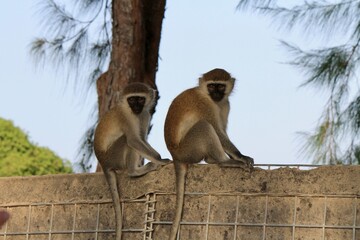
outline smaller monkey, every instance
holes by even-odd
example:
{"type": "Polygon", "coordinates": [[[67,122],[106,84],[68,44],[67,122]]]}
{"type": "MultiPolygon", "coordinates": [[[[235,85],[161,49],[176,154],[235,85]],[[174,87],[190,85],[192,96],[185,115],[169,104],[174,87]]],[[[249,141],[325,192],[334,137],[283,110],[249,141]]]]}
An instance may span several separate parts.
{"type": "Polygon", "coordinates": [[[235,80],[228,72],[222,69],[214,69],[202,75],[199,81],[199,86],[187,90],[183,92],[174,99],[170,106],[166,117],[164,130],[166,145],[172,156],[174,164],[176,176],[176,211],[169,239],[175,240],[179,227],[183,208],[186,176],[188,165],[198,163],[203,160],[208,163],[217,164],[224,167],[233,167],[252,168],[253,164],[253,159],[242,154],[230,140],[226,132],[230,107],[228,98],[233,89],[235,80]]]}
{"type": "Polygon", "coordinates": [[[133,83],[126,86],[123,90],[117,105],[108,111],[100,120],[96,128],[94,138],[94,148],[95,154],[103,170],[106,179],[110,188],[115,210],[116,226],[116,240],[121,240],[122,228],[122,214],[120,202],[120,197],[118,189],[118,183],[115,170],[127,169],[129,177],[138,177],[155,170],[166,164],[172,162],[168,159],[162,159],[159,153],[149,145],[146,139],[148,133],[151,115],[149,111],[154,106],[155,90],[142,83],[133,83]],[[146,165],[143,165],[143,158],[150,160],[146,165]]]}

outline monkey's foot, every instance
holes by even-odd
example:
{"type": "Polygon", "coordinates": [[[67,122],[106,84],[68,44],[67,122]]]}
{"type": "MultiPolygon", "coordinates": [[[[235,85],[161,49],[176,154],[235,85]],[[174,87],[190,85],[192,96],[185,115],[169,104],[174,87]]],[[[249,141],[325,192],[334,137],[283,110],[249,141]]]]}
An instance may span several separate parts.
{"type": "Polygon", "coordinates": [[[223,162],[219,163],[218,165],[221,167],[231,167],[242,168],[242,169],[251,171],[253,168],[253,164],[252,166],[251,162],[247,162],[236,160],[230,159],[230,160],[223,162]]]}
{"type": "Polygon", "coordinates": [[[150,162],[148,162],[148,163],[138,168],[133,170],[128,173],[128,176],[133,177],[140,177],[148,173],[149,172],[158,170],[163,166],[166,164],[161,164],[150,162]]]}
{"type": "Polygon", "coordinates": [[[223,162],[218,163],[219,166],[224,167],[236,167],[245,168],[246,166],[247,165],[242,162],[234,160],[230,159],[232,160],[230,160],[223,162]]]}

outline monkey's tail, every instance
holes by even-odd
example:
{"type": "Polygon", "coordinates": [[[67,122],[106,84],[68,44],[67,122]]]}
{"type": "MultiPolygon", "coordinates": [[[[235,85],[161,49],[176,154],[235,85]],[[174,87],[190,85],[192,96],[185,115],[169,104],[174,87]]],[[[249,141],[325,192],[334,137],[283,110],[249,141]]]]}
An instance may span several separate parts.
{"type": "Polygon", "coordinates": [[[188,165],[184,163],[175,160],[174,163],[175,170],[176,176],[176,210],[175,215],[172,226],[170,235],[169,240],[176,240],[177,234],[179,229],[180,223],[182,216],[184,202],[185,186],[186,177],[188,165]]]}
{"type": "Polygon", "coordinates": [[[120,196],[118,191],[117,182],[116,172],[113,170],[109,169],[105,171],[104,172],[107,181],[110,188],[111,194],[113,201],[115,211],[116,227],[116,240],[121,240],[122,238],[122,212],[121,207],[120,196]]]}

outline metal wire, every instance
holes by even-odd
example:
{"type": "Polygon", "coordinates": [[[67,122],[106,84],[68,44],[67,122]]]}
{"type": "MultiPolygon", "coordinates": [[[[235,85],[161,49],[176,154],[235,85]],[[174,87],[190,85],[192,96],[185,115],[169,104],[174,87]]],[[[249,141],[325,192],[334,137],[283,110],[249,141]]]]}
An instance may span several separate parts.
{"type": "Polygon", "coordinates": [[[155,221],[154,216],[156,209],[155,211],[156,198],[156,194],[152,193],[148,193],[150,194],[146,194],[145,211],[144,233],[144,240],[152,240],[152,234],[154,230],[153,227],[153,222],[155,221]]]}
{"type": "MultiPolygon", "coordinates": [[[[110,234],[115,233],[115,229],[99,229],[100,221],[100,206],[106,204],[112,204],[112,199],[105,199],[107,200],[93,201],[65,202],[51,203],[33,203],[29,204],[21,203],[13,203],[6,205],[0,205],[1,208],[6,208],[10,212],[17,209],[28,209],[26,216],[27,220],[26,227],[26,231],[12,231],[9,227],[9,221],[5,224],[3,232],[0,232],[0,236],[3,240],[7,240],[10,236],[23,236],[28,240],[30,236],[37,235],[48,235],[49,240],[53,239],[55,234],[59,235],[72,235],[69,239],[74,240],[77,234],[93,234],[95,240],[99,239],[98,238],[99,234],[110,234]],[[72,214],[72,224],[71,230],[54,230],[53,226],[55,218],[54,215],[54,207],[58,207],[61,206],[73,206],[72,214]],[[32,221],[33,218],[32,213],[32,209],[35,207],[40,207],[43,206],[50,207],[50,217],[49,221],[48,230],[40,231],[31,229],[32,221]],[[96,207],[96,210],[94,216],[89,216],[89,218],[95,219],[95,229],[75,229],[79,221],[78,210],[79,206],[80,207],[84,205],[91,205],[96,207]]],[[[140,233],[144,232],[144,229],[123,229],[123,232],[140,233]]],[[[145,203],[145,199],[136,199],[134,200],[130,200],[124,201],[130,204],[132,203],[137,203],[141,202],[145,203]]],[[[41,226],[42,228],[46,228],[46,226],[41,226]]]]}
{"type": "MultiPolygon", "coordinates": [[[[322,229],[322,235],[321,239],[326,240],[326,230],[332,229],[333,230],[352,230],[352,240],[358,239],[355,232],[360,230],[360,225],[357,225],[357,206],[358,195],[331,195],[309,194],[292,194],[288,195],[284,194],[256,194],[250,193],[246,194],[240,193],[221,193],[217,194],[195,193],[186,193],[186,195],[201,196],[208,198],[208,216],[211,211],[211,198],[215,196],[232,196],[236,195],[238,197],[244,196],[257,198],[258,197],[265,197],[264,216],[262,223],[249,222],[239,223],[237,214],[234,223],[222,222],[210,222],[208,217],[204,222],[184,221],[180,222],[181,226],[187,226],[191,225],[196,226],[204,226],[206,229],[204,239],[209,239],[209,232],[208,230],[209,226],[215,226],[219,227],[224,226],[231,226],[234,230],[234,239],[236,239],[237,227],[262,227],[262,238],[263,240],[267,239],[267,230],[270,228],[292,228],[291,238],[288,239],[294,240],[297,239],[295,234],[297,229],[307,228],[308,229],[322,229]],[[322,220],[322,224],[302,224],[297,222],[297,217],[296,212],[298,200],[302,198],[322,198],[324,202],[323,208],[324,212],[322,220]],[[353,221],[350,225],[341,225],[327,224],[328,203],[330,199],[353,199],[354,206],[352,211],[353,221]],[[269,202],[274,198],[291,198],[293,203],[292,211],[294,215],[292,219],[292,223],[268,223],[269,211],[269,202]]],[[[171,225],[172,223],[168,221],[154,221],[153,225],[171,225]]],[[[240,202],[237,199],[236,204],[236,209],[239,209],[240,202]]],[[[181,235],[178,239],[181,239],[181,235]]]]}
{"type": "MultiPolygon", "coordinates": [[[[234,235],[234,239],[236,239],[236,233],[240,227],[262,227],[262,239],[266,239],[268,228],[291,228],[291,239],[295,240],[295,233],[298,228],[321,229],[322,233],[321,239],[325,239],[326,234],[326,230],[331,229],[344,230],[348,230],[352,231],[352,239],[356,240],[356,232],[359,232],[360,227],[357,223],[357,213],[358,195],[330,195],[308,194],[277,194],[237,193],[218,193],[214,194],[200,193],[185,193],[189,196],[198,196],[208,198],[206,218],[204,222],[198,221],[182,221],[181,226],[205,226],[205,234],[204,239],[209,239],[209,227],[212,226],[218,227],[225,226],[233,227],[234,235]],[[297,203],[302,198],[319,198],[323,199],[323,215],[321,224],[302,224],[298,222],[297,215],[297,203]],[[348,225],[336,225],[327,223],[328,203],[332,199],[352,199],[353,204],[352,209],[352,222],[348,225]],[[210,221],[210,214],[213,208],[212,197],[228,197],[230,196],[236,196],[236,216],[234,222],[224,222],[210,221]],[[254,222],[239,222],[239,211],[241,203],[239,197],[265,198],[263,217],[263,221],[258,223],[254,222]],[[290,223],[268,223],[269,215],[269,202],[275,198],[288,198],[291,203],[293,215],[290,223]]],[[[11,236],[24,236],[27,240],[32,235],[48,235],[49,240],[56,234],[62,234],[66,235],[71,234],[71,239],[75,239],[76,234],[94,234],[94,239],[98,239],[98,235],[104,233],[114,233],[115,229],[99,229],[100,205],[106,203],[111,203],[111,200],[99,203],[93,202],[96,207],[96,211],[95,215],[96,221],[95,229],[86,229],[80,230],[76,228],[79,203],[73,203],[73,216],[72,229],[60,231],[53,229],[54,217],[54,207],[62,205],[69,205],[69,203],[38,203],[31,205],[20,205],[7,207],[8,211],[15,208],[27,208],[27,225],[25,231],[9,231],[8,224],[5,224],[4,231],[0,233],[4,240],[11,236]],[[32,218],[32,210],[34,206],[51,206],[49,229],[46,231],[31,230],[32,218]]],[[[124,232],[134,233],[143,233],[144,239],[147,240],[157,239],[154,230],[154,225],[164,226],[173,224],[169,221],[155,221],[154,216],[156,209],[156,195],[174,195],[171,193],[154,193],[146,195],[146,199],[142,199],[145,207],[145,216],[144,229],[123,229],[124,232]]],[[[181,239],[181,234],[179,234],[179,239],[181,239]]]]}
{"type": "Polygon", "coordinates": [[[323,165],[309,164],[254,164],[254,167],[257,167],[268,170],[271,170],[284,167],[293,168],[304,170],[308,170],[316,168],[321,166],[323,165]]]}

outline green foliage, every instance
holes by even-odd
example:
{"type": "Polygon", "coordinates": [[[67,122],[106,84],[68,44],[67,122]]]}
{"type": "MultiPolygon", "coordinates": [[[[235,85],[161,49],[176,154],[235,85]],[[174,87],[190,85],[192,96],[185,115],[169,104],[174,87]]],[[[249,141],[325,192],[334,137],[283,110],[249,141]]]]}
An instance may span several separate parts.
{"type": "Polygon", "coordinates": [[[20,129],[14,126],[12,122],[4,119],[0,118],[0,176],[15,176],[36,175],[40,175],[62,173],[72,173],[71,165],[69,161],[64,161],[60,158],[48,148],[36,146],[30,142],[27,135],[20,129]]]}
{"type": "Polygon", "coordinates": [[[282,40],[283,45],[292,55],[293,59],[290,63],[304,72],[306,79],[301,86],[311,86],[329,91],[328,99],[324,107],[324,111],[319,120],[318,125],[312,133],[302,133],[305,143],[302,150],[313,158],[315,163],[330,164],[360,164],[360,141],[359,137],[360,127],[360,93],[358,88],[359,84],[356,74],[360,67],[360,0],[320,0],[291,2],[286,6],[279,6],[277,0],[240,0],[237,9],[242,10],[251,9],[255,12],[262,14],[270,15],[278,26],[289,30],[300,29],[305,36],[340,40],[338,36],[342,36],[343,43],[336,46],[327,46],[317,49],[303,50],[282,40]]]}

